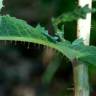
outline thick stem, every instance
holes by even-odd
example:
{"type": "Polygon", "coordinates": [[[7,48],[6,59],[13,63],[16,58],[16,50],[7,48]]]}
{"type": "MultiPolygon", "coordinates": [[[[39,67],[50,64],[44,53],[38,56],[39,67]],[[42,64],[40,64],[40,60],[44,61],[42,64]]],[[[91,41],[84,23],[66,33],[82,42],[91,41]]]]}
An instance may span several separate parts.
{"type": "Polygon", "coordinates": [[[89,96],[89,89],[88,76],[88,70],[87,65],[81,62],[77,62],[77,60],[74,60],[73,63],[73,68],[74,80],[75,94],[75,96],[89,96]]]}

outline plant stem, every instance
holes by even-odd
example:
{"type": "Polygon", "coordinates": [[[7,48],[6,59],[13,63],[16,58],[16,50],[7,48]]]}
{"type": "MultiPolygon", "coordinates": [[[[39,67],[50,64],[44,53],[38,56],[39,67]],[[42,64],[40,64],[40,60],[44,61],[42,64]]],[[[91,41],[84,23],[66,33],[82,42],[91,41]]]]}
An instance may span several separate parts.
{"type": "Polygon", "coordinates": [[[78,62],[78,60],[73,60],[72,64],[73,62],[73,68],[74,80],[75,94],[75,96],[89,96],[89,89],[88,76],[88,72],[87,65],[81,62],[78,62]]]}
{"type": "MultiPolygon", "coordinates": [[[[73,60],[73,67],[74,81],[75,92],[75,96],[89,96],[90,90],[89,89],[88,74],[88,68],[87,64],[83,63],[84,62],[80,62],[77,60],[73,60]]],[[[77,23],[77,37],[79,38],[83,38],[84,42],[85,45],[89,45],[90,36],[90,32],[91,20],[91,13],[88,13],[86,17],[86,19],[79,19],[77,23]]],[[[92,5],[92,0],[79,0],[79,6],[84,7],[87,3],[89,6],[90,9],[92,5]]]]}

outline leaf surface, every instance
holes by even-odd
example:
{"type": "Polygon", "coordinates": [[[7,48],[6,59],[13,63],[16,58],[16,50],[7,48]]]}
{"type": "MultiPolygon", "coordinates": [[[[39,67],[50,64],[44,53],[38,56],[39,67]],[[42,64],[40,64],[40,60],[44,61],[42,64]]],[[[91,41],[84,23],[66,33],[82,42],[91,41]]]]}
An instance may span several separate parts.
{"type": "Polygon", "coordinates": [[[73,58],[79,58],[77,59],[82,60],[86,62],[86,61],[90,63],[96,62],[96,47],[93,48],[93,47],[86,46],[81,44],[80,41],[75,41],[75,45],[74,43],[72,44],[68,41],[66,40],[57,42],[59,41],[56,41],[55,43],[54,39],[55,41],[54,37],[45,35],[44,34],[45,31],[47,33],[48,31],[44,28],[39,25],[38,25],[35,27],[33,27],[27,24],[25,21],[17,19],[8,15],[4,15],[6,16],[0,16],[1,20],[0,27],[0,40],[18,41],[30,42],[38,44],[41,44],[55,49],[64,55],[71,60],[75,59],[73,58]],[[91,59],[86,59],[86,58],[90,58],[91,59]],[[94,60],[92,59],[94,56],[94,60]]]}

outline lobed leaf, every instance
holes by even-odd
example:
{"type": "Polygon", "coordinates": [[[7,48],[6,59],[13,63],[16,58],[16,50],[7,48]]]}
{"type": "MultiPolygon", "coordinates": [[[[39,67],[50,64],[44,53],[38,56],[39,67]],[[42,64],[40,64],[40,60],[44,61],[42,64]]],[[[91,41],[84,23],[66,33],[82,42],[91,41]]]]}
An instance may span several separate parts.
{"type": "Polygon", "coordinates": [[[96,62],[96,47],[90,46],[92,47],[86,46],[80,43],[82,41],[74,41],[76,42],[71,44],[69,41],[68,41],[64,39],[63,41],[58,41],[54,42],[55,38],[49,35],[48,36],[43,33],[46,32],[47,34],[47,30],[39,25],[36,26],[38,27],[33,27],[27,24],[25,21],[17,19],[13,17],[11,17],[8,15],[5,16],[0,16],[1,20],[0,27],[0,40],[4,40],[17,41],[32,42],[32,43],[41,44],[47,46],[48,46],[55,49],[64,55],[71,60],[75,59],[73,58],[78,58],[79,60],[83,60],[84,62],[88,62],[93,64],[93,62],[96,62]],[[94,57],[94,61],[93,59],[94,57]]]}
{"type": "Polygon", "coordinates": [[[80,60],[84,62],[88,62],[86,63],[89,64],[87,63],[92,64],[96,65],[95,62],[96,64],[96,47],[94,46],[86,46],[83,44],[83,40],[81,39],[79,39],[75,40],[72,44],[73,48],[78,51],[87,55],[79,57],[79,61],[80,60]]]}
{"type": "Polygon", "coordinates": [[[32,27],[25,22],[25,21],[17,19],[13,17],[11,17],[8,15],[4,16],[0,16],[0,18],[2,18],[0,26],[0,40],[8,40],[19,41],[30,42],[40,44],[51,47],[57,50],[65,55],[70,59],[75,58],[73,57],[77,56],[78,52],[75,52],[77,51],[71,49],[69,46],[71,46],[71,42],[70,44],[69,42],[65,40],[64,42],[59,42],[55,43],[54,40],[45,35],[44,36],[44,32],[47,32],[44,28],[39,25],[36,27],[32,27]]]}

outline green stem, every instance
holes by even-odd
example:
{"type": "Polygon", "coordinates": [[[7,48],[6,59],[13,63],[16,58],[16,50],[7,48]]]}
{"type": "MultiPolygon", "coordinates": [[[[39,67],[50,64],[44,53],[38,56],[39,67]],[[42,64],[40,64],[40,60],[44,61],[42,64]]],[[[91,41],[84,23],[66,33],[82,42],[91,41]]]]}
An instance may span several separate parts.
{"type": "Polygon", "coordinates": [[[88,70],[87,65],[82,62],[76,61],[78,60],[73,60],[72,65],[73,63],[73,68],[74,80],[74,84],[75,90],[74,88],[75,94],[74,96],[89,96],[89,89],[88,76],[88,70]]]}

